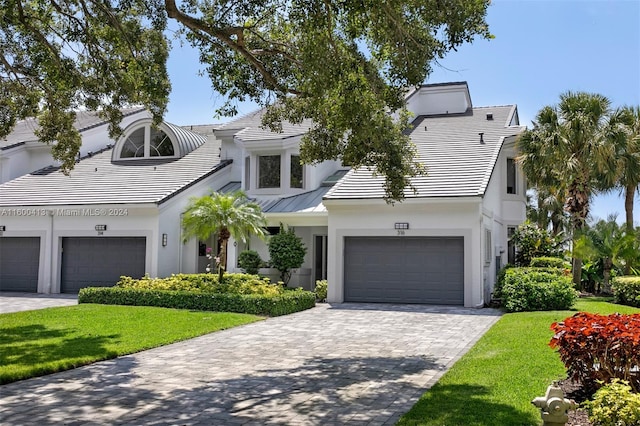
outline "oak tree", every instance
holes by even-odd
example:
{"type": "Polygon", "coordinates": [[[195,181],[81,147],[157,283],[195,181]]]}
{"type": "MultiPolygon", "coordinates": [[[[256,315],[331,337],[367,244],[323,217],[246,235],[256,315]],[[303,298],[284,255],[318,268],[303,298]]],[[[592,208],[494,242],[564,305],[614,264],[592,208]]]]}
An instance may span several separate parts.
{"type": "Polygon", "coordinates": [[[435,60],[475,37],[491,38],[485,19],[490,0],[236,0],[0,0],[0,138],[5,137],[20,119],[37,115],[40,127],[37,136],[45,143],[54,144],[53,152],[66,171],[72,168],[81,140],[73,125],[74,109],[100,110],[110,122],[111,136],[119,135],[120,108],[131,104],[146,105],[158,123],[165,112],[170,88],[166,65],[171,42],[167,24],[178,27],[178,37],[196,47],[214,89],[228,99],[216,114],[233,115],[238,101],[250,100],[268,108],[262,123],[277,131],[283,119],[295,123],[310,120],[313,124],[301,145],[301,158],[306,164],[337,158],[352,166],[370,166],[386,177],[387,199],[401,199],[411,177],[423,171],[414,159],[415,150],[404,133],[410,122],[404,106],[404,92],[425,81],[435,60]]]}

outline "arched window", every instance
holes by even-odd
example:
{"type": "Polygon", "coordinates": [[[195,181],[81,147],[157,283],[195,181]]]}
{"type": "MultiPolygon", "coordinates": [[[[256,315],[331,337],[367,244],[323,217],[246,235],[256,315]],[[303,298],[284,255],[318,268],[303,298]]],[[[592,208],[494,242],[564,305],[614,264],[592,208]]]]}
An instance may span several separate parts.
{"type": "Polygon", "coordinates": [[[120,151],[114,152],[114,159],[136,159],[145,158],[176,157],[176,149],[173,142],[170,137],[164,130],[152,128],[149,122],[143,125],[139,126],[129,133],[124,135],[122,141],[118,145],[120,151]]]}

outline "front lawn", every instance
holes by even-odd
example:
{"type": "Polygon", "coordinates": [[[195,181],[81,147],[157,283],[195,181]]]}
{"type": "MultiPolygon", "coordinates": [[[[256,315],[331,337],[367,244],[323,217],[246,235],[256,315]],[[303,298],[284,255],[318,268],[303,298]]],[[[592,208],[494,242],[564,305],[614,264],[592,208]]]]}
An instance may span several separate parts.
{"type": "Polygon", "coordinates": [[[224,329],[260,320],[261,317],[245,314],[193,311],[151,307],[81,304],[81,305],[4,314],[0,314],[0,384],[74,368],[83,365],[168,344],[224,329]]]}
{"type": "MultiPolygon", "coordinates": [[[[547,345],[554,333],[549,329],[552,323],[573,315],[576,311],[550,311],[505,314],[430,390],[426,392],[410,411],[401,418],[397,425],[469,425],[538,425],[542,423],[539,411],[530,402],[533,398],[544,395],[547,387],[552,381],[566,378],[565,369],[556,352],[547,345]]],[[[575,305],[576,310],[602,314],[621,313],[639,313],[640,309],[605,302],[600,299],[580,299],[575,305]]]]}

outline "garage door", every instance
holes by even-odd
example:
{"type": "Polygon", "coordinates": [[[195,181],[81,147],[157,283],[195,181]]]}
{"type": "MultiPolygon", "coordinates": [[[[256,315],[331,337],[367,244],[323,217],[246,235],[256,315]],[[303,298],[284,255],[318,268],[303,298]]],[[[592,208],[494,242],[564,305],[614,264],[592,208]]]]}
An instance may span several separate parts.
{"type": "Polygon", "coordinates": [[[0,237],[0,291],[37,292],[40,250],[40,237],[0,237]]]}
{"type": "Polygon", "coordinates": [[[119,279],[123,275],[139,278],[145,274],[145,267],[146,239],[142,237],[68,237],[63,239],[62,265],[61,276],[61,293],[77,293],[81,288],[89,286],[113,286],[119,279]]]}
{"type": "Polygon", "coordinates": [[[345,241],[344,260],[344,301],[353,302],[407,303],[464,305],[464,241],[462,237],[346,237],[345,241]]]}

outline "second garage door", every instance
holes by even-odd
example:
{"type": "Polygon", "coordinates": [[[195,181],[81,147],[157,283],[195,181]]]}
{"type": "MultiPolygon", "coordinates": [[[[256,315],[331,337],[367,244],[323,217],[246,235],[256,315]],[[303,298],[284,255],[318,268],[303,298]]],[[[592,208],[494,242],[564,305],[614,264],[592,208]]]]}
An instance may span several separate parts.
{"type": "Polygon", "coordinates": [[[61,279],[61,293],[77,293],[81,288],[89,286],[113,286],[122,275],[139,278],[145,274],[146,237],[67,237],[62,240],[63,245],[61,279]]]}
{"type": "Polygon", "coordinates": [[[460,237],[346,237],[344,253],[344,300],[350,302],[409,303],[459,305],[464,305],[464,239],[460,237]]]}

